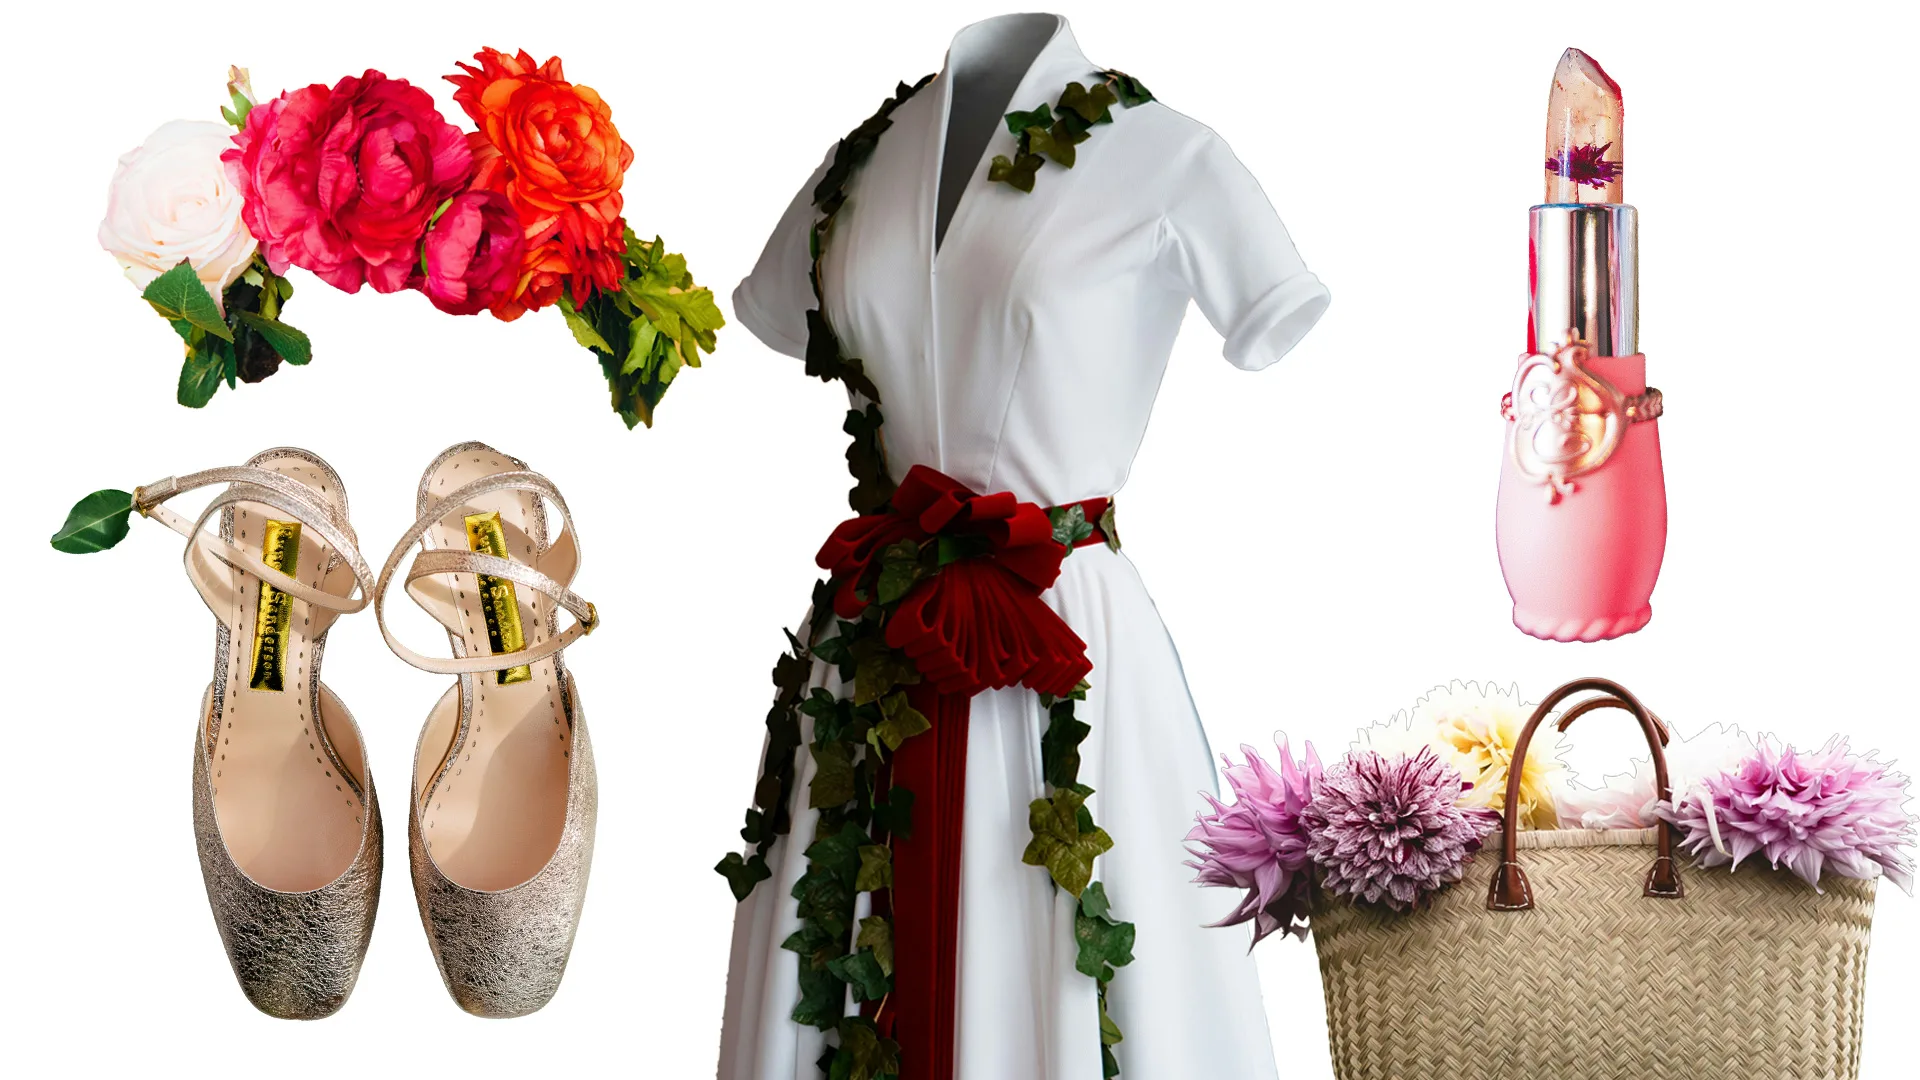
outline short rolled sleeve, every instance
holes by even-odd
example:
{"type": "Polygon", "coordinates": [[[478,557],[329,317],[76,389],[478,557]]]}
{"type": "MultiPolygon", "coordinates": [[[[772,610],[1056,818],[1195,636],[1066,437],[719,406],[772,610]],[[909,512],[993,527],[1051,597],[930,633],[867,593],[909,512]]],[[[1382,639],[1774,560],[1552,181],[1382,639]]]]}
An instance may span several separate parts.
{"type": "Polygon", "coordinates": [[[731,302],[738,320],[765,345],[792,358],[803,359],[808,335],[806,313],[817,305],[811,286],[810,232],[816,216],[812,201],[813,190],[825,173],[833,155],[831,150],[788,206],[767,241],[752,271],[734,289],[731,302]]]}
{"type": "Polygon", "coordinates": [[[1223,336],[1225,358],[1241,369],[1258,370],[1277,362],[1304,337],[1330,305],[1330,292],[1305,265],[1288,232],[1254,177],[1217,135],[1209,130],[1191,155],[1161,225],[1158,257],[1166,273],[1191,296],[1211,325],[1223,336]]]}

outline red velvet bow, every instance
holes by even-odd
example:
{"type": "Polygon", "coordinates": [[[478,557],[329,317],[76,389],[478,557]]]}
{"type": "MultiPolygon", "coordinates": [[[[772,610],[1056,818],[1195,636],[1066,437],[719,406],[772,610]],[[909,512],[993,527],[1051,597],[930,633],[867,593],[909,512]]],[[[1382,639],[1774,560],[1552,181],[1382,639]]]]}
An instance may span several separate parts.
{"type": "Polygon", "coordinates": [[[941,693],[969,696],[982,690],[1021,684],[1044,694],[1065,695],[1092,670],[1085,644],[1039,596],[1056,581],[1068,549],[1055,540],[1048,512],[1007,492],[981,496],[934,469],[915,465],[895,491],[889,511],[842,522],[819,552],[816,562],[836,580],[835,611],[843,618],[857,618],[868,604],[856,591],[883,550],[902,539],[925,543],[939,536],[985,538],[988,549],[979,556],[954,562],[913,586],[887,621],[886,643],[908,654],[923,677],[941,693]]]}

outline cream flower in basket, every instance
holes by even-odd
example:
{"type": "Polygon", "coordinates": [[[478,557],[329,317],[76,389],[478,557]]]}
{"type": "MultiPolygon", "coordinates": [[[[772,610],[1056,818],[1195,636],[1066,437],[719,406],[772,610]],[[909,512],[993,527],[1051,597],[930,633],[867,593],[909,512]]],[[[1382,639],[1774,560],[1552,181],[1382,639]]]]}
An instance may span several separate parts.
{"type": "Polygon", "coordinates": [[[179,120],[162,125],[140,146],[122,156],[110,186],[108,208],[98,232],[99,244],[117,259],[129,280],[141,289],[186,258],[217,304],[222,303],[224,289],[242,274],[252,259],[257,244],[242,220],[243,195],[230,179],[220,155],[231,146],[232,129],[219,123],[179,120]]]}
{"type": "MultiPolygon", "coordinates": [[[[1534,706],[1522,700],[1516,685],[1503,689],[1495,685],[1457,680],[1429,692],[1407,711],[1382,724],[1362,730],[1353,747],[1354,751],[1371,750],[1389,756],[1412,756],[1428,746],[1472,786],[1460,799],[1461,806],[1498,810],[1503,805],[1514,749],[1534,706]]],[[[1561,736],[1550,724],[1542,724],[1535,734],[1523,768],[1519,807],[1521,829],[1549,829],[1559,827],[1555,796],[1568,779],[1561,736]]]]}

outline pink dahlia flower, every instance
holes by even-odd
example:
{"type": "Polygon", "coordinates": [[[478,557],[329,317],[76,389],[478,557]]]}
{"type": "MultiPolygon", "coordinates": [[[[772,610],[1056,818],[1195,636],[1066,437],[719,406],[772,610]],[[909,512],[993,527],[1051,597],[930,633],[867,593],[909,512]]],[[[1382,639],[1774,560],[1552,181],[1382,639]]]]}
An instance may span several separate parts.
{"type": "Polygon", "coordinates": [[[505,195],[488,190],[471,190],[453,198],[445,212],[430,227],[423,242],[421,266],[415,268],[410,284],[425,293],[433,304],[443,312],[456,315],[478,314],[511,294],[517,283],[526,242],[518,215],[505,195]]]}
{"type": "Polygon", "coordinates": [[[1785,867],[1816,888],[1823,871],[1863,879],[1885,875],[1910,895],[1914,888],[1914,865],[1908,850],[1915,838],[1915,818],[1906,811],[1907,778],[1871,756],[1850,754],[1845,739],[1831,739],[1819,752],[1804,754],[1766,738],[1736,767],[1706,776],[1692,790],[1676,795],[1677,807],[1662,803],[1656,812],[1682,830],[1684,847],[1704,866],[1737,866],[1756,854],[1776,868],[1785,867]]]}
{"type": "Polygon", "coordinates": [[[474,170],[465,135],[439,114],[429,93],[370,69],[361,77],[345,77],[331,88],[317,83],[255,106],[222,159],[245,194],[245,221],[276,274],[291,265],[303,266],[336,288],[355,293],[364,281],[382,293],[403,290],[415,268],[420,241],[440,204],[465,190],[474,170]]]}
{"type": "Polygon", "coordinates": [[[1422,748],[1416,755],[1387,757],[1372,751],[1357,751],[1325,773],[1302,817],[1309,837],[1309,855],[1322,872],[1322,885],[1332,893],[1365,903],[1379,903],[1398,911],[1410,910],[1464,875],[1464,868],[1500,819],[1494,810],[1456,805],[1469,786],[1457,770],[1441,761],[1431,749],[1422,748]]]}
{"type": "Polygon", "coordinates": [[[1279,768],[1269,765],[1252,746],[1243,745],[1246,762],[1237,766],[1223,754],[1225,778],[1236,800],[1230,806],[1203,792],[1212,811],[1196,815],[1196,825],[1187,835],[1198,885],[1244,889],[1243,898],[1231,913],[1212,927],[1254,922],[1254,945],[1276,931],[1306,937],[1311,888],[1307,835],[1301,818],[1323,770],[1311,743],[1306,746],[1304,761],[1295,761],[1284,738],[1278,742],[1279,768]]]}

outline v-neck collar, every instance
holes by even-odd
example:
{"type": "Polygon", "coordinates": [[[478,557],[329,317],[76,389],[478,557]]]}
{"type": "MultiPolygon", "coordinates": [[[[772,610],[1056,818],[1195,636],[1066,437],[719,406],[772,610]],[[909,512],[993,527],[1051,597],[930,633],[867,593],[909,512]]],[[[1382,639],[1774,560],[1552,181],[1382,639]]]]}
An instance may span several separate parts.
{"type": "Polygon", "coordinates": [[[975,23],[961,29],[953,38],[937,81],[939,111],[932,151],[931,197],[922,227],[934,260],[948,247],[973,201],[972,196],[998,143],[1002,115],[1015,109],[1031,107],[1043,98],[1050,102],[1068,82],[1089,77],[1095,70],[1080,50],[1066,17],[1052,14],[1007,14],[975,23]],[[938,225],[946,169],[949,127],[953,114],[956,58],[968,59],[972,53],[1003,47],[1010,37],[1025,29],[1034,20],[1052,20],[1052,33],[1027,67],[1007,101],[992,116],[995,127],[966,177],[944,231],[938,225]]]}

